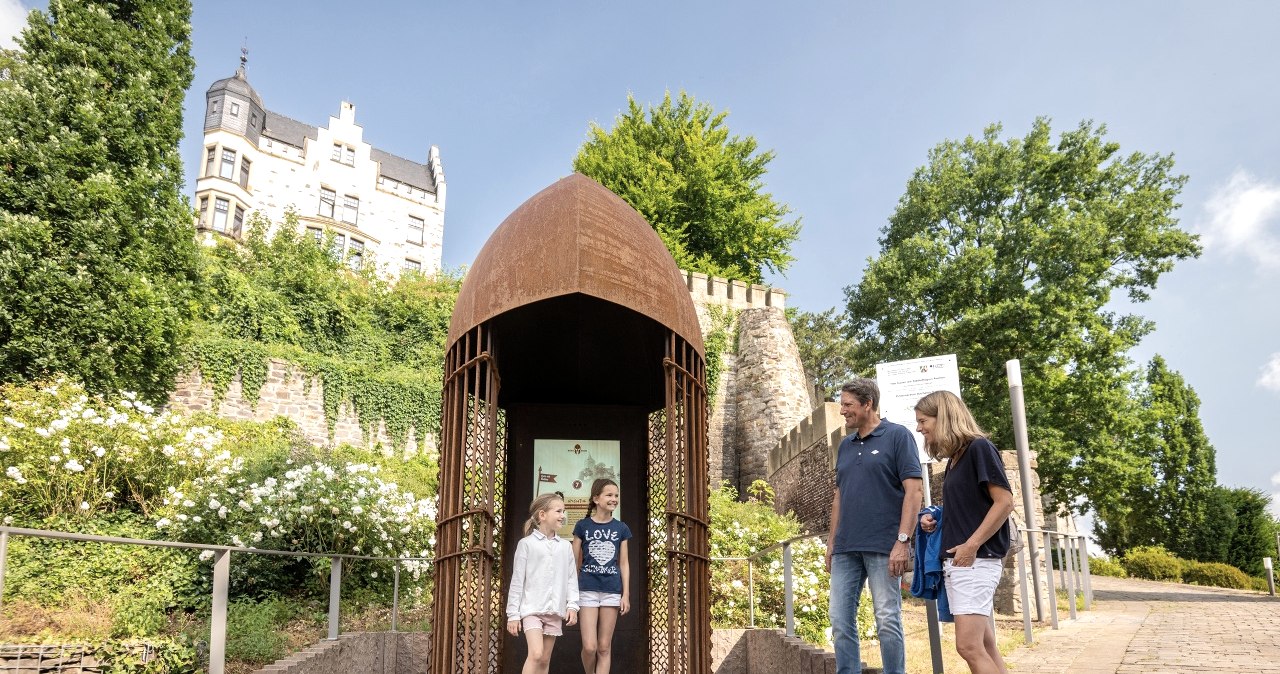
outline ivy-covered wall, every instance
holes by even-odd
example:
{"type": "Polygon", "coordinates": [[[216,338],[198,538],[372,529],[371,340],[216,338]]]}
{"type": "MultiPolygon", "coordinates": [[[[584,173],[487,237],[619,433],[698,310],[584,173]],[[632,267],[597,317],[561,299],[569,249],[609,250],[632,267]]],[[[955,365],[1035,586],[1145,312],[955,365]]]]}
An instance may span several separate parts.
{"type": "Polygon", "coordinates": [[[364,424],[350,398],[344,401],[326,401],[326,388],[320,375],[310,373],[302,366],[276,358],[264,358],[262,371],[249,368],[251,385],[246,389],[237,373],[226,379],[215,379],[211,372],[225,373],[208,367],[210,374],[196,368],[180,377],[169,401],[170,409],[180,413],[212,411],[225,418],[261,421],[284,415],[294,422],[309,441],[317,445],[334,446],[345,443],[363,447],[401,447],[407,451],[434,450],[438,418],[438,401],[433,408],[437,413],[433,421],[426,422],[421,432],[410,419],[403,431],[403,440],[397,441],[384,419],[376,417],[364,424]],[[331,406],[332,414],[325,412],[331,406]]]}

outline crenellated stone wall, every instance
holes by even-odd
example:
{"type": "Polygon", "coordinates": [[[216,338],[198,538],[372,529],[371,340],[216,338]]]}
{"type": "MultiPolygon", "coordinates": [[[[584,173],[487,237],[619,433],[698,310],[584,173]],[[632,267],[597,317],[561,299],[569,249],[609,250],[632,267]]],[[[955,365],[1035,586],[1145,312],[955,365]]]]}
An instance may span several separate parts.
{"type": "Polygon", "coordinates": [[[732,321],[729,327],[735,347],[722,355],[720,378],[710,412],[708,428],[709,473],[713,488],[726,481],[743,493],[755,479],[765,479],[768,473],[769,451],[783,434],[807,414],[810,407],[809,387],[805,378],[797,347],[784,313],[786,294],[783,290],[686,271],[686,279],[704,335],[715,327],[714,314],[729,310],[732,321]]]}
{"type": "MultiPolygon", "coordinates": [[[[182,414],[207,411],[228,419],[266,421],[282,415],[296,423],[304,436],[314,445],[325,446],[347,443],[362,447],[391,446],[384,424],[380,423],[375,434],[366,437],[353,410],[347,405],[340,406],[331,438],[323,406],[323,383],[317,378],[309,377],[299,368],[277,358],[268,361],[268,375],[255,406],[245,395],[239,374],[230,384],[223,399],[216,403],[213,389],[197,369],[179,377],[168,404],[169,409],[182,414]]],[[[416,433],[411,428],[405,451],[417,451],[416,433]]],[[[426,451],[434,451],[435,437],[429,434],[425,438],[426,451]]]]}

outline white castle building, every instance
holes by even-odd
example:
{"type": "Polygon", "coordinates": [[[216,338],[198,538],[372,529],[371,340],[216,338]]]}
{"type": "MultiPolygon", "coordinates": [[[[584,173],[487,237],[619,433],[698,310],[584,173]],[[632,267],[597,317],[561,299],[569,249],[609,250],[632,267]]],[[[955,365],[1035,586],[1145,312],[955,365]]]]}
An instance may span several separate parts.
{"type": "Polygon", "coordinates": [[[239,240],[244,234],[249,215],[257,211],[278,227],[289,209],[296,213],[300,227],[320,239],[332,233],[334,252],[354,266],[371,261],[384,275],[398,276],[404,269],[434,274],[441,266],[446,186],[437,146],[431,145],[425,165],[374,148],[362,140],[363,128],[355,123],[355,105],[342,101],[338,117],[330,117],[326,127],[315,127],[265,109],[260,97],[247,81],[243,60],[234,76],[216,82],[207,90],[202,161],[196,183],[197,229],[207,241],[221,235],[239,240]]]}

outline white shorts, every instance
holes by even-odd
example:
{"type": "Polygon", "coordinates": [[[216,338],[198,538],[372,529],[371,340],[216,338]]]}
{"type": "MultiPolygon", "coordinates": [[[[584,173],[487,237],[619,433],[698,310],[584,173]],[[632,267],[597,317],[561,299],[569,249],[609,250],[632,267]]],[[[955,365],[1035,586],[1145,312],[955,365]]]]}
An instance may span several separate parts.
{"type": "Polygon", "coordinates": [[[579,596],[579,608],[620,607],[621,603],[621,594],[593,591],[580,591],[579,596]]]}
{"type": "Polygon", "coordinates": [[[949,559],[944,562],[945,587],[950,611],[953,615],[991,615],[995,590],[999,582],[1003,568],[1003,559],[977,558],[972,567],[956,567],[949,559]]]}

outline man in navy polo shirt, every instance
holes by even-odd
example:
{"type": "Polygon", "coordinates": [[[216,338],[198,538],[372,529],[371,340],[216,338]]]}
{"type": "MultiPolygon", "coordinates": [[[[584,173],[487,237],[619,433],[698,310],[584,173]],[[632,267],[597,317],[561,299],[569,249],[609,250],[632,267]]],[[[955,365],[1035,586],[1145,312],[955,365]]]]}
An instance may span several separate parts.
{"type": "Polygon", "coordinates": [[[858,603],[865,583],[870,587],[885,674],[905,674],[905,642],[901,619],[900,576],[905,572],[910,555],[909,542],[922,502],[922,470],[914,437],[904,426],[879,419],[879,388],[872,379],[857,379],[841,387],[840,406],[849,433],[841,443],[837,454],[836,481],[826,554],[826,567],[831,576],[830,611],[838,674],[860,674],[861,664],[857,620],[858,603]]]}

